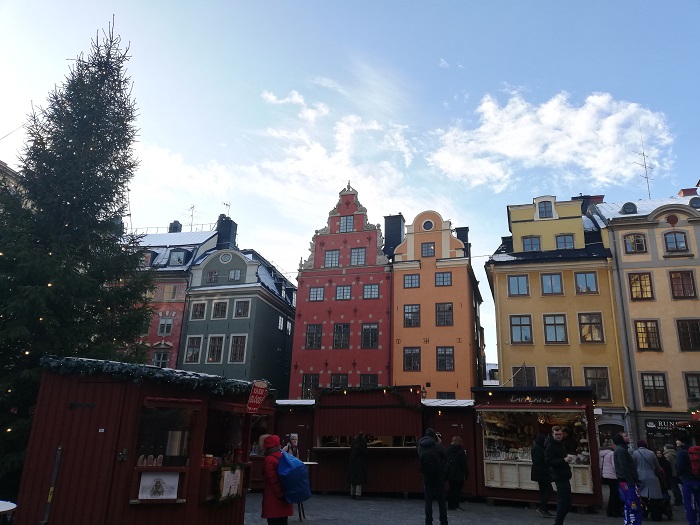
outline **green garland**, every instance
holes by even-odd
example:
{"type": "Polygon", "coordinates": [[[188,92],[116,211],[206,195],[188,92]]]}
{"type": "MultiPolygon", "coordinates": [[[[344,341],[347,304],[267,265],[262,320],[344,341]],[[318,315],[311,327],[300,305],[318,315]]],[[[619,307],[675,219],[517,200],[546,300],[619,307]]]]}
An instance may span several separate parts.
{"type": "MultiPolygon", "coordinates": [[[[315,389],[317,394],[332,394],[332,395],[361,392],[384,392],[389,393],[400,399],[400,406],[416,411],[421,412],[423,411],[423,407],[421,403],[416,405],[406,400],[405,394],[411,387],[404,386],[400,387],[390,386],[384,387],[327,387],[315,389]]],[[[420,388],[415,386],[411,388],[419,389],[420,388]]],[[[316,397],[318,400],[318,395],[316,397]]]]}

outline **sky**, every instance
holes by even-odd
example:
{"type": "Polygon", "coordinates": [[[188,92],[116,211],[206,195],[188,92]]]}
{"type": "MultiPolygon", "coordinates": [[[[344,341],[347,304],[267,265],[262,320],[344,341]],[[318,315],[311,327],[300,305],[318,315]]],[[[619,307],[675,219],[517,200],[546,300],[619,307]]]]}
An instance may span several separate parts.
{"type": "Polygon", "coordinates": [[[49,92],[64,79],[73,58],[90,50],[90,41],[112,21],[132,57],[127,66],[138,108],[139,137],[134,150],[141,163],[130,185],[130,227],[141,232],[164,232],[170,222],[180,220],[184,231],[210,229],[222,212],[238,223],[238,247],[256,249],[295,282],[300,259],[307,259],[314,231],[324,227],[342,189],[351,182],[372,224],[384,225],[385,215],[402,213],[409,225],[420,211],[435,210],[454,227],[469,227],[473,264],[484,300],[482,312],[488,362],[497,362],[495,312],[483,265],[508,233],[506,206],[550,194],[563,201],[580,194],[604,194],[607,202],[669,197],[699,181],[700,0],[569,1],[373,0],[164,1],[0,0],[0,159],[16,168],[26,136],[22,127],[33,106],[44,106],[49,92]]]}

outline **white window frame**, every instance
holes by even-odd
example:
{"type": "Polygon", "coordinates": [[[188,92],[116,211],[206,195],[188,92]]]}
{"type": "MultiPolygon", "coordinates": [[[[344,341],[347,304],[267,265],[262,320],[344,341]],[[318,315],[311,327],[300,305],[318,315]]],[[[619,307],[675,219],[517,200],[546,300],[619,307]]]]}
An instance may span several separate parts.
{"type": "Polygon", "coordinates": [[[184,350],[185,352],[183,360],[183,364],[199,364],[201,360],[203,343],[204,339],[204,335],[202,334],[200,335],[189,335],[187,338],[185,348],[184,350]],[[196,361],[192,360],[193,361],[188,361],[187,352],[189,345],[189,341],[192,339],[196,339],[200,339],[199,352],[198,358],[196,361]]]}
{"type": "Polygon", "coordinates": [[[165,337],[172,335],[172,330],[174,321],[173,317],[165,316],[159,318],[158,328],[157,335],[165,337]]]}
{"type": "Polygon", "coordinates": [[[228,348],[228,352],[227,361],[228,364],[243,364],[246,362],[247,352],[248,334],[244,333],[232,333],[230,337],[228,348]],[[232,361],[232,354],[234,338],[243,336],[244,340],[244,344],[242,360],[238,361],[232,361]]]}
{"type": "Polygon", "coordinates": [[[212,314],[211,320],[224,320],[228,318],[228,309],[229,301],[227,300],[215,300],[213,301],[212,302],[212,310],[211,314],[212,314]],[[226,305],[225,308],[224,315],[219,317],[215,317],[216,309],[216,305],[223,303],[226,305]]]}
{"type": "Polygon", "coordinates": [[[209,334],[207,340],[207,345],[206,356],[204,364],[206,365],[217,364],[221,364],[223,361],[223,357],[225,352],[226,336],[225,334],[209,334]],[[221,338],[221,348],[220,359],[217,361],[209,361],[209,355],[211,343],[214,338],[221,338]]]}
{"type": "Polygon", "coordinates": [[[233,319],[243,319],[250,318],[251,315],[252,303],[251,299],[247,298],[249,299],[236,299],[234,302],[233,315],[233,319]],[[238,316],[236,315],[238,303],[242,303],[240,302],[247,302],[248,304],[248,310],[247,315],[243,316],[238,316]]]}
{"type": "Polygon", "coordinates": [[[190,310],[190,315],[189,320],[192,321],[202,321],[206,320],[207,310],[207,302],[205,301],[195,301],[197,302],[192,302],[190,310]],[[203,315],[201,318],[196,318],[192,317],[193,312],[194,310],[194,306],[199,304],[204,304],[204,308],[203,315]]]}

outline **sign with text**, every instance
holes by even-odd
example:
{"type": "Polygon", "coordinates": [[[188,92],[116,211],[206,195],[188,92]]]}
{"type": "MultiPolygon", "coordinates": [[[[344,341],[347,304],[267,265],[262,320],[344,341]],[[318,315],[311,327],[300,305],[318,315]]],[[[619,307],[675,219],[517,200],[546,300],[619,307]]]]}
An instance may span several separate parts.
{"type": "Polygon", "coordinates": [[[267,381],[257,380],[253,382],[253,386],[249,398],[246,409],[246,413],[257,413],[268,392],[269,386],[267,381]]]}

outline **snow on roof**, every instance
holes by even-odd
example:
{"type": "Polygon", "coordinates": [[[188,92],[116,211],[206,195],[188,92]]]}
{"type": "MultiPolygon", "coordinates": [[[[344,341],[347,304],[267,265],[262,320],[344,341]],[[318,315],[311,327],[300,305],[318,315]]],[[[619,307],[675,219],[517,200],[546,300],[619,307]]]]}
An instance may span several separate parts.
{"type": "Polygon", "coordinates": [[[617,202],[602,202],[595,205],[600,214],[608,221],[613,219],[625,217],[645,216],[651,213],[659,207],[670,205],[689,205],[690,200],[697,196],[693,195],[687,196],[673,196],[666,198],[650,199],[633,201],[617,202]],[[630,202],[636,206],[637,210],[637,214],[623,213],[622,211],[623,207],[626,202],[630,202]]]}
{"type": "Polygon", "coordinates": [[[447,408],[454,407],[469,407],[474,406],[474,400],[466,400],[444,399],[426,399],[422,400],[422,404],[427,407],[447,408]]]}
{"type": "Polygon", "coordinates": [[[218,231],[208,231],[204,232],[184,232],[157,234],[147,234],[140,240],[140,244],[145,247],[167,247],[186,246],[199,245],[205,242],[211,238],[217,235],[218,231]]]}
{"type": "Polygon", "coordinates": [[[582,216],[583,226],[584,231],[597,231],[596,225],[590,218],[586,216],[582,216]]]}
{"type": "Polygon", "coordinates": [[[276,400],[276,404],[279,406],[311,406],[315,405],[315,399],[295,399],[289,400],[276,400]]]}

